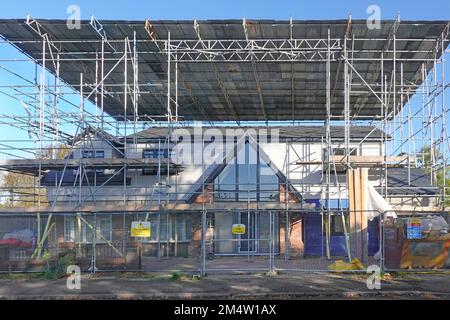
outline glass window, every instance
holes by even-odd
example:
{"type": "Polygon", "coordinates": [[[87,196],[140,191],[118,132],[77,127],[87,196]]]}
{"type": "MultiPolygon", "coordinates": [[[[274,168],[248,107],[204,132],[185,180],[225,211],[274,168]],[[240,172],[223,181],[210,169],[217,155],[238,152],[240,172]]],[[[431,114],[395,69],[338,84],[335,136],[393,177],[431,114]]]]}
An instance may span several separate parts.
{"type": "Polygon", "coordinates": [[[160,223],[160,239],[161,241],[165,241],[169,240],[168,237],[168,236],[171,232],[170,228],[171,226],[169,222],[168,224],[167,217],[168,216],[161,216],[160,223]]]}
{"type": "Polygon", "coordinates": [[[146,240],[152,240],[156,241],[157,239],[157,234],[158,230],[157,225],[157,217],[155,216],[156,217],[151,217],[147,220],[150,222],[150,230],[151,228],[150,238],[146,240]]]}
{"type": "MultiPolygon", "coordinates": [[[[171,215],[168,220],[166,215],[160,215],[160,242],[168,241],[172,242],[176,240],[179,242],[188,241],[191,239],[191,221],[190,214],[184,214],[171,215]]],[[[158,241],[158,215],[152,215],[149,219],[151,226],[151,237],[146,239],[143,241],[152,242],[158,241]]]]}
{"type": "Polygon", "coordinates": [[[69,242],[75,242],[75,219],[70,219],[69,217],[65,217],[64,220],[64,241],[69,242]]]}
{"type": "Polygon", "coordinates": [[[94,233],[92,228],[95,228],[95,223],[97,232],[96,242],[100,242],[111,241],[112,235],[112,224],[111,215],[105,216],[97,216],[97,220],[95,220],[95,217],[85,217],[78,219],[78,216],[64,216],[64,240],[68,242],[85,243],[92,243],[93,239],[94,233]]]}
{"type": "MultiPolygon", "coordinates": [[[[104,151],[102,150],[82,150],[82,158],[87,159],[104,159],[104,151]]],[[[97,174],[103,173],[105,171],[101,169],[92,170],[88,169],[87,172],[93,172],[97,174]]]]}
{"type": "Polygon", "coordinates": [[[88,158],[99,159],[103,159],[104,157],[104,151],[102,150],[82,150],[82,158],[88,158]]]}
{"type": "Polygon", "coordinates": [[[279,181],[278,177],[269,165],[260,157],[258,157],[258,152],[247,142],[239,155],[235,158],[233,163],[228,164],[215,180],[214,196],[217,201],[279,201],[279,181]]]}
{"type": "MultiPolygon", "coordinates": [[[[344,235],[344,229],[343,220],[341,215],[332,215],[331,218],[331,234],[334,235],[344,235]]],[[[346,224],[348,224],[347,220],[346,218],[346,224]]],[[[348,225],[347,226],[347,231],[348,229],[348,225]]]]}
{"type": "Polygon", "coordinates": [[[215,193],[214,195],[216,199],[223,201],[236,201],[236,164],[228,164],[222,171],[218,176],[215,181],[215,193]]]}
{"type": "MultiPolygon", "coordinates": [[[[345,150],[345,148],[332,148],[332,154],[335,155],[342,155],[342,156],[347,154],[345,150]]],[[[357,155],[357,151],[356,147],[355,149],[351,147],[349,148],[350,154],[351,155],[357,155]]],[[[326,148],[324,151],[324,154],[326,154],[326,148]]]]}
{"type": "Polygon", "coordinates": [[[172,149],[147,149],[143,151],[143,158],[150,159],[157,159],[168,158],[172,158],[172,149]]]}
{"type": "MultiPolygon", "coordinates": [[[[162,159],[171,158],[173,157],[173,153],[172,149],[168,150],[169,149],[147,149],[143,151],[143,158],[146,159],[162,159]]],[[[143,175],[152,175],[156,172],[155,171],[150,169],[143,169],[142,172],[143,175]]]]}
{"type": "Polygon", "coordinates": [[[98,240],[96,241],[104,241],[104,239],[111,241],[112,224],[111,217],[112,216],[108,216],[102,217],[104,216],[100,217],[97,217],[97,236],[98,240]],[[100,235],[102,236],[100,238],[99,234],[100,235]]]}
{"type": "MultiPolygon", "coordinates": [[[[151,231],[150,238],[147,238],[144,240],[152,242],[154,241],[158,241],[158,217],[157,215],[153,215],[147,220],[151,222],[150,223],[151,231]]],[[[164,220],[165,220],[165,218],[162,214],[160,217],[161,226],[160,231],[160,241],[167,241],[166,235],[167,233],[166,231],[167,225],[164,220]]]]}
{"type": "Polygon", "coordinates": [[[279,179],[277,175],[273,171],[267,163],[262,159],[260,159],[260,167],[259,165],[260,172],[259,176],[260,182],[260,194],[259,192],[260,197],[259,201],[279,201],[279,179]]]}
{"type": "Polygon", "coordinates": [[[183,215],[179,215],[175,216],[176,222],[177,241],[189,241],[191,238],[191,221],[190,217],[185,214],[181,214],[183,215]]]}
{"type": "Polygon", "coordinates": [[[245,159],[242,159],[246,162],[243,164],[238,164],[238,168],[239,192],[239,201],[247,201],[245,200],[256,201],[257,199],[257,151],[252,148],[247,142],[244,149],[245,154],[244,155],[245,159]]]}

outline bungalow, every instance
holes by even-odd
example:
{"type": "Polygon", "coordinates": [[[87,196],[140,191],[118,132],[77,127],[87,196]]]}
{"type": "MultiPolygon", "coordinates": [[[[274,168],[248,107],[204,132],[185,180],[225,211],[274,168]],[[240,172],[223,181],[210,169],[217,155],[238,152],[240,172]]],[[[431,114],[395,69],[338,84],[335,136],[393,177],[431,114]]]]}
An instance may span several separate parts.
{"type": "MultiPolygon", "coordinates": [[[[323,255],[328,249],[331,256],[347,256],[346,234],[349,230],[348,205],[348,191],[345,168],[338,158],[348,154],[355,156],[379,157],[383,155],[384,140],[389,139],[378,129],[366,126],[352,127],[348,150],[344,143],[344,130],[338,126],[331,127],[332,137],[331,156],[333,160],[329,191],[325,190],[326,168],[323,164],[328,150],[324,148],[325,128],[321,126],[286,126],[267,129],[256,127],[231,128],[227,127],[151,128],[123,138],[116,138],[98,130],[88,129],[74,141],[69,159],[80,162],[79,168],[49,170],[41,180],[47,191],[47,198],[54,208],[65,208],[66,214],[55,218],[56,225],[54,238],[58,247],[91,247],[92,242],[109,249],[119,247],[122,252],[135,246],[129,230],[133,220],[149,221],[151,226],[150,238],[141,239],[145,255],[198,257],[201,251],[202,225],[205,229],[205,249],[209,256],[231,255],[262,256],[273,253],[291,258],[323,255]],[[80,213],[87,208],[96,213],[80,217],[80,213]],[[331,209],[328,219],[320,214],[323,209],[331,209]],[[324,221],[328,229],[328,242],[324,240],[324,221]],[[233,229],[242,225],[241,233],[233,229]],[[204,222],[201,212],[206,212],[204,222]]],[[[408,170],[400,164],[387,170],[388,200],[393,204],[412,202],[422,203],[433,201],[434,190],[422,169],[411,169],[413,178],[408,184],[408,170]]],[[[367,253],[373,256],[379,249],[378,217],[367,223],[367,253]]],[[[385,192],[381,186],[386,178],[382,167],[372,166],[368,170],[368,179],[379,193],[385,192]]]]}

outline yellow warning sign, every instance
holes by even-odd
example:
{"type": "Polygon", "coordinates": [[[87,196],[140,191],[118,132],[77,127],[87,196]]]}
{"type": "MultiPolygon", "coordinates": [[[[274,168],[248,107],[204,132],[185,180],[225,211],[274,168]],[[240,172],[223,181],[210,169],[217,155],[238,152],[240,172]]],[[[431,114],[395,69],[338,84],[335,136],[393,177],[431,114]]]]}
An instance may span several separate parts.
{"type": "Polygon", "coordinates": [[[232,234],[235,234],[240,235],[245,234],[246,230],[246,226],[243,224],[233,224],[232,227],[232,234]]]}
{"type": "Polygon", "coordinates": [[[131,224],[131,236],[134,237],[150,237],[151,235],[151,229],[150,222],[134,221],[131,224]]]}

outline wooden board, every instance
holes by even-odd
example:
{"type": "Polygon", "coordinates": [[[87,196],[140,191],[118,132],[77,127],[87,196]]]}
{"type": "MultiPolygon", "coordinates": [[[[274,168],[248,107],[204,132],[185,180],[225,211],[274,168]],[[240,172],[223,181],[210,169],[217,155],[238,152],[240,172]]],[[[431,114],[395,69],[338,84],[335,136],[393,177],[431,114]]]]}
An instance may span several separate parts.
{"type": "Polygon", "coordinates": [[[368,182],[368,169],[364,168],[350,169],[347,174],[348,183],[349,205],[349,223],[350,243],[352,255],[352,258],[356,257],[363,262],[367,261],[368,250],[367,235],[367,229],[368,227],[366,209],[366,185],[368,182]]]}

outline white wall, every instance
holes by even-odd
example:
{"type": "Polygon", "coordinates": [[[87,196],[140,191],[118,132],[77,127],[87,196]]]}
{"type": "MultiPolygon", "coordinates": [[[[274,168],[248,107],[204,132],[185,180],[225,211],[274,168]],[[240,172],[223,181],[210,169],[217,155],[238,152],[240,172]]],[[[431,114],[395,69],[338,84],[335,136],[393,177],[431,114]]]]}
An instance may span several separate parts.
{"type": "MultiPolygon", "coordinates": [[[[318,142],[297,142],[289,144],[289,152],[287,152],[287,145],[284,141],[276,144],[261,143],[260,146],[279,170],[288,177],[291,182],[305,198],[320,198],[321,190],[322,172],[320,164],[297,165],[296,161],[322,161],[322,144],[318,142]]],[[[157,176],[142,175],[142,170],[127,170],[127,177],[131,177],[131,185],[127,186],[127,200],[150,201],[153,197],[153,203],[158,200],[157,191],[154,187],[157,180],[157,176]]],[[[171,176],[169,184],[172,185],[168,192],[172,193],[171,200],[180,199],[188,192],[192,191],[192,187],[201,177],[203,170],[202,165],[186,165],[178,176],[171,176]]],[[[110,201],[114,200],[121,201],[124,197],[124,186],[116,186],[102,187],[96,192],[95,197],[97,201],[110,201]]],[[[358,155],[381,155],[381,142],[364,142],[358,149],[358,155]]],[[[128,144],[126,153],[129,158],[142,158],[143,150],[149,148],[158,148],[158,144],[140,144],[136,145],[128,144]]],[[[70,201],[77,202],[80,188],[62,187],[58,194],[58,202],[70,201]]],[[[332,176],[331,198],[346,198],[345,176],[339,176],[340,194],[335,182],[336,177],[332,176]]],[[[105,151],[105,158],[118,157],[117,153],[106,141],[93,141],[94,149],[105,151]]],[[[92,150],[92,143],[80,143],[74,153],[74,158],[81,158],[81,148],[85,145],[87,150],[92,150]]],[[[81,187],[81,197],[89,200],[91,192],[97,187],[81,187]]],[[[56,187],[47,187],[47,196],[50,201],[55,201],[56,187]]],[[[166,174],[161,174],[161,180],[166,186],[166,174]]],[[[342,148],[343,144],[334,144],[333,148],[342,148]]],[[[350,148],[357,147],[357,144],[351,143],[350,148]]],[[[165,199],[165,192],[160,198],[165,199]]]]}

